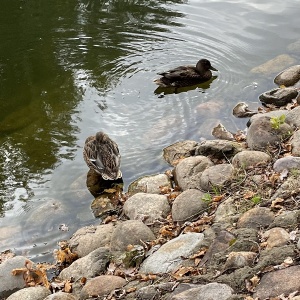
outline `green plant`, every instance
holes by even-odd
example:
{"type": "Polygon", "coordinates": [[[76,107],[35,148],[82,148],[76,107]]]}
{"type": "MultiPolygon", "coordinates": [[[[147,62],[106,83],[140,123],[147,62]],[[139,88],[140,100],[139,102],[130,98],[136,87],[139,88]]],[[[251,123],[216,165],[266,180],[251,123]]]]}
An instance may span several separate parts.
{"type": "Polygon", "coordinates": [[[251,201],[256,205],[260,203],[261,201],[261,197],[259,196],[255,196],[251,198],[251,201]]]}
{"type": "Polygon", "coordinates": [[[212,202],[212,198],[210,194],[209,193],[205,193],[202,197],[201,200],[207,203],[211,203],[212,202]]]}
{"type": "Polygon", "coordinates": [[[284,114],[282,115],[281,115],[277,117],[273,116],[275,117],[271,117],[270,121],[271,125],[272,128],[275,129],[279,129],[280,127],[280,125],[284,124],[286,117],[284,114]]]}

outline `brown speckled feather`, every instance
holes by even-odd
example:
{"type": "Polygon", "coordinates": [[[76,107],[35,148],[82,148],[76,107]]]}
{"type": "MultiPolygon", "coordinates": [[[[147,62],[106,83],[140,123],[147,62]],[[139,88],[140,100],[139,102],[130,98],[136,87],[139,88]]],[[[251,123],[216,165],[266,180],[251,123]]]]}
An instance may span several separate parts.
{"type": "Polygon", "coordinates": [[[121,158],[117,144],[112,140],[106,134],[102,132],[97,132],[95,136],[91,136],[86,139],[84,147],[83,152],[84,159],[89,168],[93,169],[97,173],[101,175],[103,179],[108,180],[115,180],[122,177],[122,174],[120,170],[120,162],[121,158]]]}

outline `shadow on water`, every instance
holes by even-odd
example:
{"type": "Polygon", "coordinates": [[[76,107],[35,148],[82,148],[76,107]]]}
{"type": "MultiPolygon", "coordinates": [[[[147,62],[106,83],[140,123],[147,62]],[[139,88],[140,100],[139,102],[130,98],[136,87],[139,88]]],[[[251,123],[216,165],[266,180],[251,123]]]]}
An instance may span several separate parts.
{"type": "Polygon", "coordinates": [[[154,92],[154,94],[159,95],[159,98],[163,98],[165,96],[163,95],[174,94],[178,94],[183,92],[187,92],[191,90],[199,89],[200,92],[204,92],[205,90],[210,88],[211,84],[218,76],[211,76],[213,77],[209,80],[203,83],[191,86],[183,87],[158,87],[154,92]]]}

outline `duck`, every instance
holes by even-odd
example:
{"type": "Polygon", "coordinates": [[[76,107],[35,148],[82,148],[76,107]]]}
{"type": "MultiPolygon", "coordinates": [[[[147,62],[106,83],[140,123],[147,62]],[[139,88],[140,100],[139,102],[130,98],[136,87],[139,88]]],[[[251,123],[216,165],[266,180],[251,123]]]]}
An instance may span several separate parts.
{"type": "Polygon", "coordinates": [[[94,136],[90,136],[86,139],[85,144],[83,150],[83,156],[87,166],[98,174],[100,174],[104,180],[116,180],[122,177],[122,173],[120,169],[121,156],[119,152],[118,146],[108,135],[101,131],[99,131],[94,136]]]}
{"type": "Polygon", "coordinates": [[[180,66],[176,68],[157,74],[162,76],[162,77],[153,81],[161,87],[182,87],[189,86],[197,84],[208,81],[212,78],[212,74],[211,70],[218,71],[217,69],[212,66],[209,60],[205,59],[200,59],[197,63],[195,67],[193,66],[180,66]]]}

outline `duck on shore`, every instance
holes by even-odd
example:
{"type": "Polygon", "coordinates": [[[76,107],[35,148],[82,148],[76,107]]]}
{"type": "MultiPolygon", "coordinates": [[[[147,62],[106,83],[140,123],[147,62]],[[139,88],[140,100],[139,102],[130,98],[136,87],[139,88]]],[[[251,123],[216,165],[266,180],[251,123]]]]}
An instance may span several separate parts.
{"type": "Polygon", "coordinates": [[[197,62],[196,66],[180,66],[174,69],[169,70],[158,74],[163,76],[160,78],[155,80],[154,82],[161,87],[182,87],[189,86],[201,83],[209,80],[212,78],[212,74],[211,70],[218,71],[216,68],[212,67],[210,61],[206,59],[202,59],[197,62]]]}
{"type": "Polygon", "coordinates": [[[120,170],[120,166],[121,156],[117,144],[106,134],[101,131],[98,131],[95,136],[91,136],[86,139],[84,147],[83,152],[84,159],[89,168],[95,171],[96,173],[101,175],[104,180],[116,180],[122,177],[122,174],[120,170]]]}

